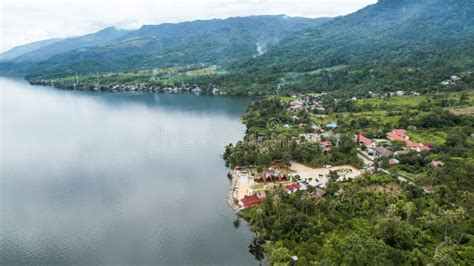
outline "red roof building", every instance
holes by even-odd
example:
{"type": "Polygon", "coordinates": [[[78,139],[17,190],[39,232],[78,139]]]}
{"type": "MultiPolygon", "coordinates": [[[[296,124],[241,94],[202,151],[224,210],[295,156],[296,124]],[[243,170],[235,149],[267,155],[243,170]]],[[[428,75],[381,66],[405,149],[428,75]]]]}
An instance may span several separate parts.
{"type": "Polygon", "coordinates": [[[258,205],[263,201],[255,194],[254,195],[248,196],[247,195],[242,198],[241,201],[244,207],[246,208],[258,205]]]}
{"type": "Polygon", "coordinates": [[[357,141],[361,144],[363,144],[367,146],[371,146],[373,143],[374,142],[370,139],[366,137],[362,134],[358,134],[357,137],[357,141]]]}
{"type": "Polygon", "coordinates": [[[430,146],[426,145],[427,144],[418,143],[411,141],[407,135],[407,131],[403,129],[395,129],[390,132],[386,133],[387,137],[392,140],[396,141],[400,141],[404,142],[406,147],[412,150],[415,150],[419,152],[425,151],[429,151],[431,150],[430,146]]]}
{"type": "Polygon", "coordinates": [[[290,194],[296,191],[300,188],[300,184],[298,183],[293,183],[295,184],[286,185],[284,188],[285,192],[288,192],[286,193],[290,194]]]}
{"type": "Polygon", "coordinates": [[[387,137],[392,140],[397,141],[401,141],[403,142],[407,140],[405,138],[398,135],[392,132],[388,132],[387,134],[386,132],[387,137]]]}
{"type": "Polygon", "coordinates": [[[404,129],[396,129],[392,130],[393,133],[403,138],[407,138],[408,140],[407,131],[404,129]]]}

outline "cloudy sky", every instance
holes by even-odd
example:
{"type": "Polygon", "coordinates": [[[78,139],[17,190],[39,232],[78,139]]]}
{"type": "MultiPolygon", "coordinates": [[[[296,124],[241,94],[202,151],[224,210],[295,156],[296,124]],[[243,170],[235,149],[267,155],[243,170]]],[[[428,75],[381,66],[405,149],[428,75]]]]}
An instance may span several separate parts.
{"type": "Polygon", "coordinates": [[[324,16],[336,16],[351,13],[367,5],[377,2],[377,0],[133,0],[4,0],[0,0],[0,51],[4,51],[21,44],[50,38],[74,36],[93,32],[109,26],[116,26],[120,28],[133,29],[145,24],[157,24],[165,22],[178,22],[197,19],[224,18],[232,16],[242,16],[264,14],[286,14],[292,16],[319,17],[324,16]]]}

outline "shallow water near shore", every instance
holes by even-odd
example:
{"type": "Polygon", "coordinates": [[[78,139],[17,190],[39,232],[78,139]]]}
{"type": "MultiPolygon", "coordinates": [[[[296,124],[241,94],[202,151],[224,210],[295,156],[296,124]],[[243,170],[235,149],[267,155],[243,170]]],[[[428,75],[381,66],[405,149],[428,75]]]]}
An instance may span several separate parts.
{"type": "Polygon", "coordinates": [[[245,130],[239,119],[250,99],[182,94],[122,93],[115,94],[57,90],[53,88],[32,86],[21,80],[0,78],[1,125],[0,226],[0,264],[82,264],[142,265],[199,264],[254,265],[258,263],[248,251],[253,235],[243,221],[239,229],[232,227],[236,216],[225,202],[230,184],[222,156],[224,146],[243,137],[245,130]]]}

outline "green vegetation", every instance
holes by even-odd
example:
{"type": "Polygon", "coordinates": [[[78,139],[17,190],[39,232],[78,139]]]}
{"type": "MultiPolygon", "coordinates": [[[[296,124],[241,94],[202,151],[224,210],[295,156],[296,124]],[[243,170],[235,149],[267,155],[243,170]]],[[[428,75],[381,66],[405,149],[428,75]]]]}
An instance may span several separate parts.
{"type": "Polygon", "coordinates": [[[317,166],[322,166],[326,164],[342,165],[343,164],[351,164],[355,166],[360,166],[361,162],[356,155],[356,149],[354,138],[349,134],[335,135],[325,138],[335,146],[330,153],[323,152],[319,143],[310,142],[298,136],[302,133],[312,131],[310,127],[310,118],[306,112],[297,112],[286,111],[287,105],[282,103],[277,97],[251,103],[243,116],[243,120],[247,127],[247,134],[244,140],[227,146],[224,156],[228,165],[232,166],[243,165],[257,165],[260,167],[267,167],[271,165],[276,161],[281,161],[288,163],[291,161],[297,161],[308,165],[317,166]],[[301,127],[304,123],[305,127],[301,127]]]}
{"type": "MultiPolygon", "coordinates": [[[[471,265],[474,261],[474,221],[472,217],[474,202],[474,117],[466,115],[455,115],[449,112],[450,108],[474,104],[474,99],[468,95],[440,94],[436,95],[392,97],[384,99],[335,100],[329,95],[316,99],[325,106],[325,111],[318,110],[293,112],[288,110],[290,100],[297,100],[289,97],[268,98],[250,105],[242,118],[247,127],[247,134],[244,140],[226,148],[225,159],[231,166],[253,164],[261,169],[277,161],[294,160],[319,167],[322,163],[354,163],[356,145],[351,137],[360,131],[368,136],[383,138],[385,132],[400,127],[409,129],[408,134],[413,140],[430,142],[433,146],[429,153],[413,152],[398,156],[399,164],[390,166],[386,158],[376,159],[375,164],[388,169],[394,176],[382,173],[366,174],[361,178],[344,182],[337,181],[338,175],[331,175],[324,197],[315,196],[313,186],[289,195],[281,189],[267,190],[267,197],[261,205],[243,210],[241,214],[249,223],[257,235],[250,247],[257,259],[263,259],[263,251],[269,263],[277,265],[414,265],[471,265]],[[299,134],[311,131],[306,127],[298,127],[297,123],[319,124],[337,120],[339,126],[335,131],[348,139],[340,147],[328,153],[322,153],[317,143],[310,143],[298,138],[299,134]],[[432,160],[440,160],[445,165],[436,167],[431,164],[432,160]],[[413,183],[403,183],[395,175],[401,175],[413,183]],[[291,119],[294,114],[299,117],[298,123],[291,119]],[[284,128],[284,124],[293,125],[293,128],[284,128]]],[[[316,100],[310,97],[305,97],[306,101],[316,100]]]]}

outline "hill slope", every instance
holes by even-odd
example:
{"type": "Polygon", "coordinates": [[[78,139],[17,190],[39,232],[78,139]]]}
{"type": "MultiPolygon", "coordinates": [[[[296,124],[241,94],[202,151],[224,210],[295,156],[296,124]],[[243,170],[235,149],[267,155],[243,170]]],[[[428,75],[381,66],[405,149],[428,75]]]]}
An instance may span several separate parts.
{"type": "Polygon", "coordinates": [[[12,59],[12,61],[17,62],[27,62],[31,61],[36,62],[46,60],[54,56],[59,54],[66,53],[73,50],[78,49],[89,47],[93,47],[110,43],[125,35],[128,32],[124,30],[118,30],[113,27],[109,27],[94,33],[78,37],[64,39],[38,48],[26,53],[12,59]]]}
{"type": "Polygon", "coordinates": [[[324,90],[369,87],[374,90],[378,88],[390,89],[417,86],[428,86],[437,83],[453,74],[474,70],[474,2],[466,0],[383,0],[349,15],[335,19],[321,27],[312,28],[283,41],[266,54],[249,60],[234,69],[253,74],[270,73],[279,80],[291,81],[282,84],[287,88],[302,88],[306,86],[316,87],[324,90]],[[292,75],[284,75],[288,73],[303,73],[291,82],[292,75]]]}
{"type": "Polygon", "coordinates": [[[4,61],[13,60],[23,55],[34,51],[59,41],[62,39],[46,39],[48,40],[44,40],[26,44],[15,47],[5,52],[0,54],[0,61],[4,61]]]}

